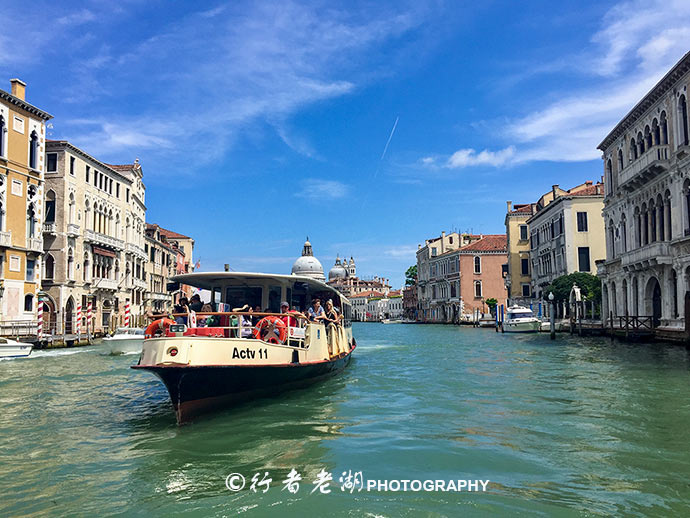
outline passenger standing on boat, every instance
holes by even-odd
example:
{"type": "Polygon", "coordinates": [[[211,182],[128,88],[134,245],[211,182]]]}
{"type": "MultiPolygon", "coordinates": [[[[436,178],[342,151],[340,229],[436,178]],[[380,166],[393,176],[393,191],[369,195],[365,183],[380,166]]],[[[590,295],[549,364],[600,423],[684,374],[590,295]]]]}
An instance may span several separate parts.
{"type": "Polygon", "coordinates": [[[309,320],[313,322],[318,321],[323,321],[325,318],[325,313],[323,307],[321,306],[321,302],[319,298],[312,299],[312,307],[309,308],[308,313],[309,320]]]}
{"type": "Polygon", "coordinates": [[[189,310],[197,312],[201,311],[204,305],[198,293],[194,295],[190,298],[189,310]]]}
{"type": "Polygon", "coordinates": [[[175,305],[174,310],[174,314],[184,314],[184,316],[181,315],[175,316],[175,322],[178,324],[182,324],[186,325],[188,320],[189,310],[188,299],[185,297],[181,297],[177,305],[175,305]]]}

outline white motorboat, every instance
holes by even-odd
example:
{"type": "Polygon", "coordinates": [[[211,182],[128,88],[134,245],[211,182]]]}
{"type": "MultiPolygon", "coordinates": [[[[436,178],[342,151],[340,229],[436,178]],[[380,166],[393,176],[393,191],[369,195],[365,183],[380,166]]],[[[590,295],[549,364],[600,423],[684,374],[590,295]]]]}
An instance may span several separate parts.
{"type": "Polygon", "coordinates": [[[117,329],[115,333],[111,336],[103,339],[104,343],[110,347],[110,354],[118,354],[137,353],[141,352],[144,338],[144,330],[139,328],[131,328],[123,327],[117,329]]]}
{"type": "Polygon", "coordinates": [[[31,353],[33,345],[29,343],[24,343],[4,338],[0,338],[0,358],[11,358],[28,357],[31,353]]]}
{"type": "Polygon", "coordinates": [[[508,308],[502,327],[503,332],[509,333],[530,333],[539,331],[541,323],[539,319],[535,317],[531,309],[516,305],[508,308]]]}
{"type": "Polygon", "coordinates": [[[399,324],[403,323],[403,320],[399,319],[384,319],[380,321],[384,324],[399,324]]]}

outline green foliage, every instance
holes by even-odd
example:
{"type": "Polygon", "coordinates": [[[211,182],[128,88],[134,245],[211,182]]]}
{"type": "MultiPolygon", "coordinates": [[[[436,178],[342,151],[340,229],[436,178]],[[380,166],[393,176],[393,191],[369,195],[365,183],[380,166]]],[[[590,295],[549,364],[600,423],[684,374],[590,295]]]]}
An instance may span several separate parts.
{"type": "Polygon", "coordinates": [[[493,298],[488,298],[490,299],[486,299],[485,302],[492,312],[498,303],[497,299],[493,298]]]}
{"type": "Polygon", "coordinates": [[[406,280],[405,281],[405,285],[407,286],[411,286],[415,284],[417,279],[417,267],[418,266],[414,265],[408,268],[405,273],[406,280]]]}
{"type": "Polygon", "coordinates": [[[599,278],[588,273],[580,272],[558,277],[544,292],[544,297],[547,301],[549,293],[553,292],[556,301],[568,301],[573,284],[577,284],[580,288],[584,299],[588,301],[601,302],[601,282],[599,278]]]}

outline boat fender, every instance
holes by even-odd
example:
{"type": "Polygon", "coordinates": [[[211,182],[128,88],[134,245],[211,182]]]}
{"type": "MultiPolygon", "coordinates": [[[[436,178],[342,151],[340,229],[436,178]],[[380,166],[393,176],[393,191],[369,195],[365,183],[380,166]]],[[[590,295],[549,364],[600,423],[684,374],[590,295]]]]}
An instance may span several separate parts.
{"type": "Polygon", "coordinates": [[[254,338],[275,344],[284,344],[287,337],[287,326],[281,318],[274,316],[268,316],[260,319],[253,331],[254,338]]]}
{"type": "Polygon", "coordinates": [[[158,333],[163,334],[167,333],[167,329],[170,325],[175,324],[174,320],[167,318],[163,318],[154,321],[146,328],[145,333],[145,339],[152,338],[158,333]]]}

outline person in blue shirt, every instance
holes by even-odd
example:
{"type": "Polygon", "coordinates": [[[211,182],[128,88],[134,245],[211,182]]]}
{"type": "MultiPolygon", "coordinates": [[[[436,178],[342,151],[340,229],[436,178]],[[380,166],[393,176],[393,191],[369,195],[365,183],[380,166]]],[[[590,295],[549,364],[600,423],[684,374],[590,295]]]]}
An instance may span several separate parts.
{"type": "Polygon", "coordinates": [[[323,321],[325,318],[325,314],[324,309],[321,305],[321,302],[319,298],[312,299],[312,306],[309,308],[308,313],[309,320],[313,322],[319,321],[323,321]]]}

